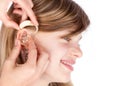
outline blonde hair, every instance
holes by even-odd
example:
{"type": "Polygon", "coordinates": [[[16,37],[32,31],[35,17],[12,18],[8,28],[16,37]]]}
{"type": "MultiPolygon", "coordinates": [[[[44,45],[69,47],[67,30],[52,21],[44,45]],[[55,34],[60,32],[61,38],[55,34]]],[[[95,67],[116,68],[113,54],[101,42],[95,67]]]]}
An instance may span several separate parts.
{"type": "MultiPolygon", "coordinates": [[[[75,27],[69,35],[75,35],[79,33],[80,33],[86,29],[90,22],[88,17],[84,11],[83,11],[81,7],[77,5],[74,1],[70,0],[32,0],[34,5],[33,10],[39,23],[39,31],[45,31],[49,32],[52,31],[56,31],[60,30],[69,29],[74,26],[75,27]]],[[[12,49],[14,44],[14,40],[16,36],[16,32],[17,32],[15,29],[7,28],[3,26],[0,33],[0,71],[5,60],[9,55],[12,49]]],[[[10,15],[13,20],[19,24],[20,22],[21,16],[14,14],[12,14],[10,15]]],[[[67,84],[61,83],[50,83],[49,86],[72,86],[72,84],[70,83],[65,83],[67,84]]]]}

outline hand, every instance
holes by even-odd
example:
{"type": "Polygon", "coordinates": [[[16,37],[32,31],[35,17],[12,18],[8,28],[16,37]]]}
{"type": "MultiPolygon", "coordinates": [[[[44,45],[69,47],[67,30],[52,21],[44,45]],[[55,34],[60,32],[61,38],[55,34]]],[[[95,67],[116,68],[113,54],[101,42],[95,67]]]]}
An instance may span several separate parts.
{"type": "Polygon", "coordinates": [[[2,20],[2,21],[6,26],[11,27],[18,29],[19,29],[19,27],[16,22],[15,22],[12,20],[11,19],[7,14],[7,8],[11,1],[15,2],[14,3],[14,8],[13,13],[14,13],[18,14],[22,16],[22,20],[21,21],[27,20],[26,19],[28,16],[34,24],[37,25],[38,25],[38,23],[36,19],[35,15],[32,10],[33,5],[32,0],[0,0],[0,20],[2,20]]]}
{"type": "Polygon", "coordinates": [[[10,55],[6,60],[3,66],[1,74],[0,81],[1,81],[0,86],[26,86],[31,83],[33,82],[42,76],[42,75],[46,69],[49,62],[48,57],[49,57],[48,54],[44,53],[41,53],[40,56],[37,56],[37,53],[36,46],[33,40],[31,39],[28,44],[28,58],[26,62],[27,63],[21,64],[18,65],[16,62],[16,60],[19,54],[21,47],[20,42],[18,39],[16,43],[15,42],[16,46],[13,49],[10,55]]]}

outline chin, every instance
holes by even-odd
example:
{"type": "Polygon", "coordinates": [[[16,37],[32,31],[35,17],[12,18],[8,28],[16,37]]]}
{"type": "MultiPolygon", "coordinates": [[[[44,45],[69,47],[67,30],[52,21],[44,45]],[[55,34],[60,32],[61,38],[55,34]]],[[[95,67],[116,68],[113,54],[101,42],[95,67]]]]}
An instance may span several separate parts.
{"type": "Polygon", "coordinates": [[[59,77],[56,77],[54,80],[54,82],[63,83],[69,83],[67,82],[71,81],[71,77],[69,76],[63,76],[59,77]]]}
{"type": "Polygon", "coordinates": [[[62,81],[57,81],[51,83],[67,83],[71,81],[69,80],[60,80],[62,81]]]}
{"type": "Polygon", "coordinates": [[[62,81],[58,83],[67,83],[71,81],[69,80],[60,80],[62,81]]]}
{"type": "Polygon", "coordinates": [[[66,83],[67,83],[72,80],[70,79],[72,78],[63,78],[65,79],[61,80],[61,82],[66,83]]]}
{"type": "MultiPolygon", "coordinates": [[[[71,71],[63,70],[61,69],[57,70],[53,69],[51,70],[47,70],[45,73],[46,77],[47,75],[48,80],[50,80],[50,82],[54,82],[63,83],[69,83],[67,82],[71,81],[71,71]]],[[[48,69],[49,69],[49,68],[48,67],[48,69]]]]}

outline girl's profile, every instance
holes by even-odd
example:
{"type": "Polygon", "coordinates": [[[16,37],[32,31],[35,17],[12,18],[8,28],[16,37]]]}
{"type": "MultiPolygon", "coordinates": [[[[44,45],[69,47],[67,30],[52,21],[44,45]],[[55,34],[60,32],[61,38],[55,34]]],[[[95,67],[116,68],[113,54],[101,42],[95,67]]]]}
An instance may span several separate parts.
{"type": "MultiPolygon", "coordinates": [[[[0,66],[1,78],[1,82],[6,82],[9,84],[4,84],[0,86],[6,86],[4,85],[11,86],[42,86],[72,86],[71,76],[71,72],[75,71],[74,70],[73,66],[76,62],[76,60],[80,58],[82,55],[82,50],[80,49],[79,42],[82,36],[81,32],[85,31],[88,26],[90,22],[90,21],[87,15],[81,7],[73,1],[71,0],[32,0],[34,5],[32,9],[35,14],[37,20],[39,24],[39,26],[37,27],[33,25],[32,24],[31,26],[32,22],[25,24],[20,30],[8,28],[8,27],[3,26],[0,33],[0,66]],[[36,28],[37,28],[39,29],[37,31],[36,28]]],[[[13,13],[9,16],[19,25],[24,22],[24,21],[21,20],[21,16],[17,14],[13,13]]],[[[25,21],[30,21],[29,17],[25,21]]]]}

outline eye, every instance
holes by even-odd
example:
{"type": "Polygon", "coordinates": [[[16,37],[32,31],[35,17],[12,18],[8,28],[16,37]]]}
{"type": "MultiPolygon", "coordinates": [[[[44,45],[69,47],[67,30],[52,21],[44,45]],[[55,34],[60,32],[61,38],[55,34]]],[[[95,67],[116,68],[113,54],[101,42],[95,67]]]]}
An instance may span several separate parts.
{"type": "Polygon", "coordinates": [[[65,40],[69,42],[71,39],[70,37],[63,37],[64,39],[65,40]]]}

